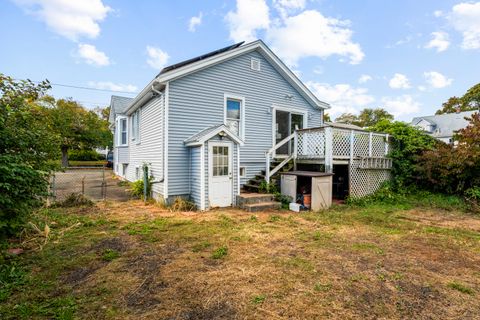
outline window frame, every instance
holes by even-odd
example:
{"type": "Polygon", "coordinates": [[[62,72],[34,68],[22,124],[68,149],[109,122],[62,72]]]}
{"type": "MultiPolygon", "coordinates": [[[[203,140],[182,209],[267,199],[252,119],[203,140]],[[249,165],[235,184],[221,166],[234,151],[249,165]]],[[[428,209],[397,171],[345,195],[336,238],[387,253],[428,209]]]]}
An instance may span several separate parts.
{"type": "Polygon", "coordinates": [[[140,143],[140,109],[138,109],[132,114],[131,119],[131,140],[136,142],[137,144],[140,143]]]}
{"type": "Polygon", "coordinates": [[[120,116],[122,117],[118,117],[117,121],[118,125],[118,135],[117,140],[118,146],[128,146],[128,140],[129,136],[128,131],[128,118],[124,116],[120,116]],[[122,143],[122,135],[125,131],[125,143],[122,143]],[[125,121],[125,130],[123,130],[122,125],[122,121],[125,121]]]}
{"type": "Polygon", "coordinates": [[[246,178],[246,166],[240,166],[239,169],[239,177],[242,178],[246,178]],[[243,173],[242,175],[242,171],[243,169],[243,173]]]}
{"type": "MultiPolygon", "coordinates": [[[[234,94],[224,93],[224,124],[228,129],[227,121],[230,118],[227,118],[227,101],[229,100],[233,100],[240,101],[240,119],[238,119],[239,123],[239,132],[238,136],[243,140],[245,140],[245,105],[246,107],[245,101],[246,101],[245,97],[238,95],[234,94]]],[[[237,120],[235,119],[230,119],[233,120],[237,120]]]]}

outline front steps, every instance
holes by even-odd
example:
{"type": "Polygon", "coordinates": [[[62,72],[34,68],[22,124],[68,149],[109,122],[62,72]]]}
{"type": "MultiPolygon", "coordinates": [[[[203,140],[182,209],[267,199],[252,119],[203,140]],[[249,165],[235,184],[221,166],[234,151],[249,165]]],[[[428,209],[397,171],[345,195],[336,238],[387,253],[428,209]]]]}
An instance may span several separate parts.
{"type": "Polygon", "coordinates": [[[249,212],[255,212],[267,210],[274,210],[281,209],[281,203],[274,201],[274,196],[271,194],[247,193],[242,193],[237,196],[237,206],[240,208],[245,210],[249,212]]]}

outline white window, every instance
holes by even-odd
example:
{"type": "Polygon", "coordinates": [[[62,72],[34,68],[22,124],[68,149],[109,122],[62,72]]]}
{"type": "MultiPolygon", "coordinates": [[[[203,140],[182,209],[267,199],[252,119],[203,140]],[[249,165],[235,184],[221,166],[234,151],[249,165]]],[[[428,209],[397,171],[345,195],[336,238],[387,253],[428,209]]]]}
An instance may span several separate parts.
{"type": "Polygon", "coordinates": [[[251,69],[256,71],[260,71],[261,65],[260,60],[256,58],[251,58],[251,66],[250,64],[251,69]]]}
{"type": "Polygon", "coordinates": [[[230,130],[232,132],[243,139],[244,139],[244,111],[245,99],[242,97],[230,95],[225,95],[225,110],[224,123],[230,130]]]}
{"type": "Polygon", "coordinates": [[[240,177],[242,178],[246,177],[246,168],[244,167],[240,167],[239,169],[240,173],[240,177]]]}
{"type": "Polygon", "coordinates": [[[127,118],[120,118],[119,121],[119,139],[118,144],[122,146],[127,145],[127,118]]]}
{"type": "Polygon", "coordinates": [[[134,112],[132,116],[132,127],[131,131],[132,137],[132,141],[136,141],[139,142],[139,135],[140,117],[140,110],[138,110],[134,112]]]}

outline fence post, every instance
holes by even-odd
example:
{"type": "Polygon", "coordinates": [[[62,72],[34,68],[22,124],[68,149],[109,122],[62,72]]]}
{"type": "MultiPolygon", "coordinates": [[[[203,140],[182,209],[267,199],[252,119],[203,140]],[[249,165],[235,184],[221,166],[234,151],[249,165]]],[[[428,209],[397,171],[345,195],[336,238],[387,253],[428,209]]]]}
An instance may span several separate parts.
{"type": "Polygon", "coordinates": [[[53,192],[52,192],[54,203],[56,200],[56,175],[54,172],[52,182],[52,188],[53,192]]]}
{"type": "Polygon", "coordinates": [[[385,139],[385,156],[387,156],[389,151],[389,134],[386,134],[385,139]]]}
{"type": "Polygon", "coordinates": [[[86,194],[84,193],[85,189],[85,175],[82,179],[82,195],[86,194]]]}
{"type": "Polygon", "coordinates": [[[350,163],[352,163],[354,155],[354,130],[351,130],[350,133],[350,163]]]}
{"type": "Polygon", "coordinates": [[[102,178],[102,191],[103,201],[107,201],[106,200],[107,184],[105,178],[105,164],[103,165],[102,178]]]}
{"type": "Polygon", "coordinates": [[[298,147],[298,127],[299,126],[295,125],[294,138],[294,145],[293,156],[294,166],[294,170],[297,170],[297,165],[298,147]]]}

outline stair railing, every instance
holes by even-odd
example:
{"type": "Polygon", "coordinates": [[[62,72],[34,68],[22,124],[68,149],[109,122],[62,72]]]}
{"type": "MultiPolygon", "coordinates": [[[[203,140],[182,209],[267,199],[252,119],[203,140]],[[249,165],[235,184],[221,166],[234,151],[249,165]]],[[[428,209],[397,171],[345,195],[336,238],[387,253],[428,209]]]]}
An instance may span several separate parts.
{"type": "Polygon", "coordinates": [[[291,160],[295,158],[297,150],[296,141],[297,131],[295,130],[292,134],[282,140],[275,145],[266,152],[266,160],[265,179],[268,184],[270,181],[270,177],[274,175],[277,172],[291,160]],[[274,168],[270,171],[270,163],[276,150],[292,140],[294,140],[294,149],[290,155],[274,168]]]}

